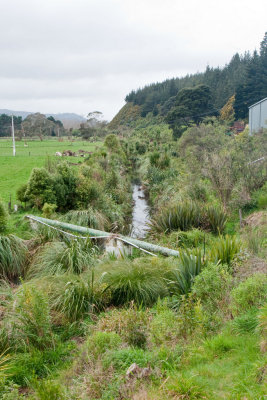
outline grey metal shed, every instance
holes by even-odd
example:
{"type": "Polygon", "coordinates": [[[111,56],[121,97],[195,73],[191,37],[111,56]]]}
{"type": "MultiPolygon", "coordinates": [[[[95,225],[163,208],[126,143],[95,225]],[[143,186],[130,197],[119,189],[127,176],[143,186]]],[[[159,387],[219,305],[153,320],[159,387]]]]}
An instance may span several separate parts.
{"type": "Polygon", "coordinates": [[[254,104],[249,107],[249,124],[250,134],[252,134],[259,131],[264,128],[267,128],[267,97],[254,104]]]}

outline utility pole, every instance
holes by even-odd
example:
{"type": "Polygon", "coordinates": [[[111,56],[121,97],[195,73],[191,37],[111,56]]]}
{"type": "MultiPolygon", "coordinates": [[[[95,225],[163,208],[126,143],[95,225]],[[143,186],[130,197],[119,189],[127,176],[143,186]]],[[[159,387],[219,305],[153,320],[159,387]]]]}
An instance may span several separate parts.
{"type": "Polygon", "coordinates": [[[12,121],[12,133],[13,149],[13,156],[16,156],[16,154],[15,139],[14,126],[13,113],[11,117],[12,121]]]}

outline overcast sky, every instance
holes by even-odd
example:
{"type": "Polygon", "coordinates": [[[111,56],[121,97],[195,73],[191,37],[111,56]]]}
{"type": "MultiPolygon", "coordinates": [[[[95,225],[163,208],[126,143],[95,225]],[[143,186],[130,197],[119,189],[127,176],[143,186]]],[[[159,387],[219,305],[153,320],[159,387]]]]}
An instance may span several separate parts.
{"type": "Polygon", "coordinates": [[[257,50],[267,28],[267,5],[266,0],[132,0],[0,0],[0,108],[29,111],[39,111],[44,113],[73,112],[84,115],[91,111],[99,110],[103,112],[106,119],[111,119],[122,106],[127,93],[146,84],[204,70],[208,64],[215,67],[229,62],[234,53],[257,50]]]}

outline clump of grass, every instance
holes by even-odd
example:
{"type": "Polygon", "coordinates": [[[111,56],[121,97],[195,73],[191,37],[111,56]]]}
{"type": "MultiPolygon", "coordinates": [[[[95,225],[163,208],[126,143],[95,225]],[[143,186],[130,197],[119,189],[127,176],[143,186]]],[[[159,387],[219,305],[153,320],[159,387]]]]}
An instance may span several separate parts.
{"type": "Polygon", "coordinates": [[[176,230],[186,231],[194,227],[198,227],[200,220],[200,212],[199,208],[196,203],[190,202],[182,202],[184,203],[179,203],[170,207],[166,207],[160,214],[153,219],[151,225],[152,229],[158,232],[170,232],[176,230]]]}
{"type": "Polygon", "coordinates": [[[22,240],[14,235],[10,235],[6,236],[0,236],[0,278],[10,280],[15,280],[19,278],[19,277],[23,277],[26,269],[27,257],[27,249],[22,240]]]}
{"type": "Polygon", "coordinates": [[[97,248],[93,246],[91,240],[77,239],[73,239],[60,242],[58,241],[47,243],[33,261],[29,271],[29,276],[33,277],[69,273],[80,274],[92,265],[94,258],[97,253],[97,248]]]}
{"type": "Polygon", "coordinates": [[[101,295],[101,290],[95,282],[94,271],[89,272],[91,273],[80,276],[67,275],[60,279],[56,279],[50,288],[51,304],[52,309],[62,314],[70,322],[81,320],[80,319],[102,309],[105,297],[101,295]]]}
{"type": "Polygon", "coordinates": [[[209,257],[211,261],[215,263],[220,262],[223,264],[228,264],[226,265],[230,266],[235,256],[240,252],[241,248],[241,244],[239,240],[234,236],[231,236],[227,235],[224,237],[220,237],[214,244],[210,252],[209,257]]]}
{"type": "Polygon", "coordinates": [[[138,305],[149,306],[156,302],[159,297],[163,297],[167,294],[167,290],[162,278],[162,271],[154,267],[149,263],[149,259],[135,259],[132,263],[126,260],[123,262],[115,263],[113,269],[103,273],[102,280],[107,286],[107,290],[109,290],[111,294],[111,303],[114,305],[121,305],[130,303],[132,301],[138,305]]]}
{"type": "Polygon", "coordinates": [[[258,320],[256,312],[252,310],[252,311],[249,312],[240,316],[236,317],[233,322],[233,329],[235,333],[240,334],[251,333],[255,332],[256,329],[258,325],[258,320]]]}
{"type": "Polygon", "coordinates": [[[175,295],[187,294],[190,290],[196,276],[199,275],[202,269],[206,264],[205,260],[203,259],[201,251],[198,250],[191,254],[188,250],[183,250],[185,251],[181,251],[178,260],[178,267],[169,272],[166,279],[170,294],[175,295]]]}
{"type": "Polygon", "coordinates": [[[239,315],[246,312],[250,309],[257,308],[263,305],[267,298],[267,276],[262,273],[258,273],[251,276],[246,280],[242,282],[236,287],[232,290],[231,294],[232,302],[232,310],[235,315],[239,315]]]}
{"type": "Polygon", "coordinates": [[[209,206],[205,209],[204,214],[204,220],[202,223],[204,227],[206,223],[208,229],[215,234],[222,234],[225,228],[227,217],[224,211],[220,208],[212,206],[209,206]]]}
{"type": "Polygon", "coordinates": [[[0,198],[0,232],[4,232],[6,230],[7,226],[8,213],[7,212],[5,207],[3,203],[0,198]]]}
{"type": "Polygon", "coordinates": [[[110,226],[110,223],[108,219],[100,211],[96,210],[91,207],[90,207],[86,210],[72,210],[65,214],[62,218],[64,221],[70,223],[95,229],[104,230],[109,230],[110,226]]]}
{"type": "Polygon", "coordinates": [[[12,301],[7,309],[1,327],[1,346],[22,350],[24,351],[32,347],[41,350],[48,348],[54,345],[54,337],[52,331],[52,327],[50,315],[50,308],[48,303],[48,299],[45,293],[33,285],[24,283],[19,288],[16,293],[14,293],[12,301]]]}

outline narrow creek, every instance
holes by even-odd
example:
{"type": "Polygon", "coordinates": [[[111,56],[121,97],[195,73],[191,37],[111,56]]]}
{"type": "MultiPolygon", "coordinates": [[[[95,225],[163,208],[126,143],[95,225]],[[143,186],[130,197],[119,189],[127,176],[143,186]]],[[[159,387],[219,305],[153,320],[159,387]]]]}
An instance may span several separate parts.
{"type": "Polygon", "coordinates": [[[138,238],[141,239],[145,237],[149,228],[150,217],[149,214],[149,206],[145,196],[144,190],[143,190],[141,185],[135,184],[133,186],[133,199],[134,203],[133,210],[132,226],[130,236],[134,238],[138,238]]]}

